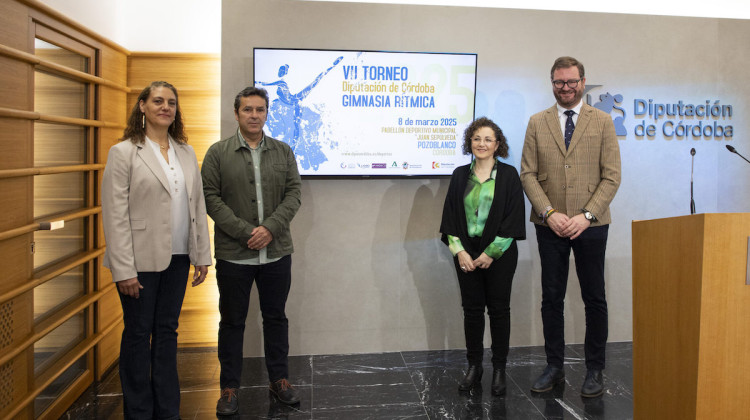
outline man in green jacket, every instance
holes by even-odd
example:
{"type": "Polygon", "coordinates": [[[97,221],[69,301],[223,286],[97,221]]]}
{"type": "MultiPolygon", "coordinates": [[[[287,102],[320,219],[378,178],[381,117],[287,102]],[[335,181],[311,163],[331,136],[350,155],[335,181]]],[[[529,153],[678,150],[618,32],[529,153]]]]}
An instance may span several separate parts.
{"type": "Polygon", "coordinates": [[[291,405],[299,402],[298,391],[288,383],[288,321],[284,310],[291,282],[291,255],[293,251],[290,223],[300,206],[301,182],[294,153],[288,145],[264,134],[263,127],[267,118],[269,101],[267,92],[263,89],[248,87],[237,94],[234,104],[235,116],[239,126],[235,134],[212,145],[207,152],[202,167],[202,173],[207,212],[215,223],[215,248],[217,280],[220,295],[219,308],[221,316],[218,339],[218,353],[221,369],[220,377],[221,397],[217,403],[217,414],[225,415],[237,413],[243,353],[243,338],[252,282],[256,281],[263,321],[264,349],[271,391],[280,402],[291,405]]]}

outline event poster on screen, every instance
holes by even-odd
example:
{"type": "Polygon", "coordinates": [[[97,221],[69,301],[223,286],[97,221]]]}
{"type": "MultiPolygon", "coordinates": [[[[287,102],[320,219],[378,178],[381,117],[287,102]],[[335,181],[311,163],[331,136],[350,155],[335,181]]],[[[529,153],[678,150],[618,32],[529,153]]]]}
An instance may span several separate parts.
{"type": "Polygon", "coordinates": [[[411,176],[450,175],[456,167],[470,162],[470,157],[462,154],[463,132],[474,118],[477,54],[352,51],[254,48],[254,84],[267,90],[269,94],[269,110],[265,134],[290,144],[297,158],[301,175],[344,176],[411,176]]]}

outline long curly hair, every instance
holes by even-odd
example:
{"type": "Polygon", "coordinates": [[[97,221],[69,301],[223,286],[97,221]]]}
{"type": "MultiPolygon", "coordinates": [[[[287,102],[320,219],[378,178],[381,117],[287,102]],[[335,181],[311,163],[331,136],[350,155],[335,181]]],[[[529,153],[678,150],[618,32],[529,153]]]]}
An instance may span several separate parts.
{"type": "Polygon", "coordinates": [[[127,139],[136,144],[140,144],[145,141],[146,133],[143,124],[144,113],[140,109],[140,101],[146,102],[153,90],[158,87],[165,87],[170,89],[174,93],[177,103],[174,122],[168,127],[168,134],[177,142],[183,144],[187,144],[187,136],[185,133],[181,110],[179,104],[178,93],[175,87],[169,83],[164,81],[155,81],[141,91],[127,121],[127,125],[122,136],[119,140],[125,140],[127,139]]]}
{"type": "Polygon", "coordinates": [[[499,126],[489,119],[485,117],[480,117],[471,123],[466,129],[464,133],[463,153],[466,155],[472,154],[472,150],[471,146],[472,142],[472,138],[476,131],[482,128],[487,127],[493,130],[498,146],[493,155],[496,159],[499,156],[506,159],[508,156],[509,147],[507,143],[507,140],[499,126]]]}

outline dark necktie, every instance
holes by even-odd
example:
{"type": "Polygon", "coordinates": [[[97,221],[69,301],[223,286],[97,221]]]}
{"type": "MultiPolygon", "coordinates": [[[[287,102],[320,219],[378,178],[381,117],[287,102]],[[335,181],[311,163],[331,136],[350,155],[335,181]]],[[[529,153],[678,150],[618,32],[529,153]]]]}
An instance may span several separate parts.
{"type": "Polygon", "coordinates": [[[576,113],[572,110],[567,110],[563,113],[568,117],[565,124],[565,128],[564,137],[566,149],[569,147],[571,140],[575,127],[572,116],[576,113]]]}

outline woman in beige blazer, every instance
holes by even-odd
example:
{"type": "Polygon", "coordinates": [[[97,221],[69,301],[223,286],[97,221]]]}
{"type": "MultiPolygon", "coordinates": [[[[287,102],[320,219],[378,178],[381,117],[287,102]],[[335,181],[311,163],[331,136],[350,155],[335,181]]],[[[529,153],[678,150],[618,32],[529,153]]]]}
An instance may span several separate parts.
{"type": "Polygon", "coordinates": [[[119,368],[123,393],[125,418],[178,419],[180,397],[176,361],[178,320],[184,296],[191,262],[195,267],[192,286],[197,286],[204,281],[211,259],[206,212],[201,179],[195,152],[186,142],[176,88],[165,82],[154,82],[141,92],[130,116],[121,142],[110,149],[102,181],[102,215],[105,238],[107,245],[102,264],[110,269],[118,288],[124,319],[119,368]]]}

